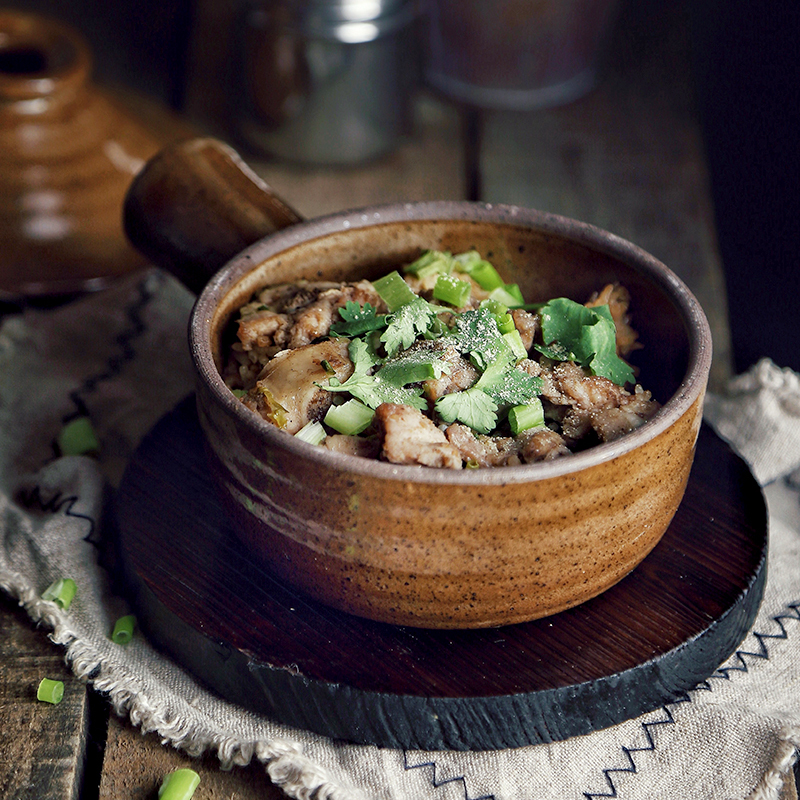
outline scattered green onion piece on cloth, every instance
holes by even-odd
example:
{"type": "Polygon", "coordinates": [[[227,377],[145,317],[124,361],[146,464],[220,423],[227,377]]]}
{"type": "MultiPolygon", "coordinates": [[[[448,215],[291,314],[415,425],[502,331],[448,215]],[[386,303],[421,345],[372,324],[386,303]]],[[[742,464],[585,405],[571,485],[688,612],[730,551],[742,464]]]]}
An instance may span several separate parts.
{"type": "Polygon", "coordinates": [[[37,700],[49,703],[54,705],[60,703],[63,698],[64,692],[64,685],[62,681],[44,678],[40,682],[37,691],[37,700]]]}
{"type": "Polygon", "coordinates": [[[70,578],[60,578],[50,585],[42,594],[42,600],[55,602],[62,610],[68,610],[76,593],[77,587],[75,581],[70,578]]]}
{"type": "Polygon", "coordinates": [[[167,774],[164,778],[158,792],[158,796],[159,800],[190,800],[200,782],[200,776],[194,771],[188,768],[181,768],[167,774]]]}
{"type": "Polygon", "coordinates": [[[111,637],[112,641],[117,644],[128,644],[133,637],[136,620],[134,615],[127,615],[118,619],[115,623],[111,637]]]}
{"type": "Polygon", "coordinates": [[[62,455],[81,455],[98,451],[100,445],[89,418],[84,416],[76,418],[65,424],[59,434],[57,442],[59,450],[62,455]]]}

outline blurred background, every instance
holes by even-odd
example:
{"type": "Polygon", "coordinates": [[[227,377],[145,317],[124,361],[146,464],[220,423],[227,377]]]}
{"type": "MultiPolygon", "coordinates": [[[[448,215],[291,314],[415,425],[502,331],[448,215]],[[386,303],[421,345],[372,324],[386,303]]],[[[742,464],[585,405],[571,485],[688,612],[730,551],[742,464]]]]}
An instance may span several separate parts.
{"type": "MultiPolygon", "coordinates": [[[[509,58],[532,35],[524,18],[497,35],[504,38],[488,55],[473,39],[490,28],[495,0],[431,0],[426,15],[416,16],[402,0],[371,3],[381,14],[371,35],[378,44],[365,63],[349,67],[347,96],[369,102],[383,125],[377,141],[361,137],[357,116],[331,112],[330,97],[303,97],[316,70],[332,70],[339,55],[316,48],[298,69],[298,41],[288,37],[270,40],[275,27],[292,28],[285,2],[238,0],[28,0],[4,6],[48,15],[74,25],[88,39],[94,59],[93,79],[126,95],[140,111],[152,100],[198,131],[210,132],[232,142],[247,159],[255,159],[290,202],[296,190],[308,216],[360,203],[351,178],[353,170],[373,169],[385,183],[406,181],[405,162],[391,154],[397,147],[412,146],[422,127],[440,125],[461,142],[455,179],[426,186],[406,185],[409,200],[430,193],[481,200],[487,194],[486,175],[470,156],[492,133],[476,109],[493,106],[530,117],[536,108],[576,102],[604,80],[604,68],[615,74],[635,69],[650,54],[649,89],[656,97],[673,78],[658,69],[660,38],[686,36],[690,102],[700,124],[719,254],[725,282],[714,291],[727,292],[732,364],[738,373],[766,355],[780,365],[800,369],[798,312],[800,224],[798,220],[798,124],[800,120],[800,61],[795,50],[800,30],[800,5],[794,0],[691,0],[669,3],[635,0],[585,2],[587,14],[578,48],[598,49],[598,75],[564,74],[557,88],[534,93],[542,65],[509,58]],[[341,194],[309,191],[321,168],[339,171],[341,194]],[[319,118],[291,128],[292,108],[301,102],[319,118]],[[307,129],[325,127],[326,137],[306,137],[307,129]],[[601,43],[585,39],[609,29],[601,43]],[[625,39],[614,38],[623,26],[625,39]]],[[[302,24],[339,31],[339,45],[371,40],[368,32],[339,28],[321,0],[310,0],[320,13],[302,24]]],[[[563,133],[562,121],[531,126],[532,134],[556,138],[563,133]]],[[[632,117],[628,123],[647,135],[648,120],[632,117]]],[[[599,212],[591,222],[611,225],[615,219],[599,212]]],[[[556,200],[540,199],[543,209],[561,211],[556,200]]],[[[436,158],[445,165],[449,156],[446,139],[436,158]]],[[[662,188],[685,176],[664,174],[662,188]]],[[[502,187],[490,187],[489,196],[502,201],[502,187]]],[[[571,69],[550,59],[550,72],[571,69]]],[[[579,124],[595,124],[590,113],[579,124]]],[[[622,223],[617,232],[631,234],[622,223]]]]}

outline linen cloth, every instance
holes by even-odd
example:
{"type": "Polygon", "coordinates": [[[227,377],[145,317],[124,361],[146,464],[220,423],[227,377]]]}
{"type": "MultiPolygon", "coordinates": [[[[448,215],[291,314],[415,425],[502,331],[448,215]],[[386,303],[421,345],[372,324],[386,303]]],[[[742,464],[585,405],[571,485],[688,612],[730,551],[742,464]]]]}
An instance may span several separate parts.
{"type": "Polygon", "coordinates": [[[48,630],[77,676],[108,696],[118,714],[191,754],[216,751],[223,769],[257,759],[291,798],[390,800],[527,800],[531,798],[617,798],[776,799],[800,741],[800,491],[795,472],[800,466],[800,379],[766,360],[733,381],[726,396],[709,396],[706,417],[749,463],[765,489],[770,519],[769,575],[763,604],[751,632],[723,666],[679,701],[610,728],[563,742],[487,752],[412,752],[346,744],[284,726],[219,699],[138,635],[124,648],[112,643],[107,635],[115,619],[126,610],[124,598],[116,596],[97,555],[108,493],[119,483],[126,461],[144,434],[193,388],[185,331],[193,297],[164,273],[152,269],[61,308],[7,317],[0,330],[0,586],[48,630]],[[52,445],[65,421],[88,414],[101,443],[99,456],[58,456],[52,445]],[[68,613],[39,598],[42,591],[60,576],[73,576],[80,589],[68,613]]]}

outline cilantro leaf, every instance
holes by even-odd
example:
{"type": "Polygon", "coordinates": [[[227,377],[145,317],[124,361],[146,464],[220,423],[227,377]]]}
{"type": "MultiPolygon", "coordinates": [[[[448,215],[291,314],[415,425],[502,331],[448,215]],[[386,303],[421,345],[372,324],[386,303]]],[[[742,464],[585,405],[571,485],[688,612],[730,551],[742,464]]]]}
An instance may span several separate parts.
{"type": "Polygon", "coordinates": [[[573,360],[597,375],[608,378],[618,385],[635,382],[632,368],[616,353],[616,329],[608,306],[589,308],[566,298],[556,298],[545,304],[540,311],[545,347],[536,347],[541,353],[555,360],[573,360]],[[559,352],[566,356],[558,359],[559,352]]]}
{"type": "Polygon", "coordinates": [[[410,389],[381,377],[380,371],[376,374],[369,374],[373,367],[380,362],[374,352],[364,340],[354,338],[349,345],[349,354],[354,366],[354,372],[346,381],[342,382],[335,378],[331,378],[327,385],[317,384],[327,391],[336,392],[347,392],[374,410],[382,403],[387,402],[410,405],[420,410],[427,409],[427,402],[422,396],[422,389],[410,389]]]}
{"type": "Polygon", "coordinates": [[[461,422],[479,433],[488,434],[494,429],[497,423],[497,414],[498,406],[494,399],[480,389],[474,386],[464,391],[456,392],[442,396],[436,401],[435,408],[439,415],[445,422],[450,423],[457,421],[461,422]]]}
{"type": "Polygon", "coordinates": [[[530,375],[524,371],[516,368],[512,365],[508,365],[494,378],[488,369],[474,385],[493,398],[499,407],[504,407],[530,404],[536,400],[542,391],[543,383],[541,378],[530,375]]]}
{"type": "Polygon", "coordinates": [[[395,356],[400,349],[408,349],[414,342],[417,336],[425,333],[432,324],[435,318],[435,314],[428,303],[422,298],[415,296],[413,300],[399,307],[389,318],[388,326],[380,338],[384,343],[388,357],[395,356]]]}
{"type": "Polygon", "coordinates": [[[338,310],[342,321],[334,322],[331,326],[330,332],[335,336],[354,337],[359,336],[374,330],[382,329],[386,324],[385,315],[377,315],[377,309],[367,302],[363,307],[355,301],[348,300],[345,305],[338,310]]]}
{"type": "Polygon", "coordinates": [[[454,344],[460,352],[469,354],[474,364],[481,370],[485,370],[501,359],[505,364],[514,358],[513,352],[500,331],[495,316],[487,305],[477,309],[464,311],[456,320],[454,328],[451,334],[454,344]]]}

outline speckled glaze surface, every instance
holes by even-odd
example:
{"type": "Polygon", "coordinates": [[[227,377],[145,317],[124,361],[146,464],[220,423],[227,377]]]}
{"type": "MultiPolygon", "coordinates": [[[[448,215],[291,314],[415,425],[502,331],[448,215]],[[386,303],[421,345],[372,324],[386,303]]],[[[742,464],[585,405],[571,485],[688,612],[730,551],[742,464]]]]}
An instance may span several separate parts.
{"type": "Polygon", "coordinates": [[[628,574],[658,543],[681,501],[692,463],[711,358],[710,332],[703,312],[684,284],[662,264],[632,244],[583,223],[517,207],[443,202],[402,204],[359,210],[292,225],[246,248],[214,276],[198,298],[190,325],[190,344],[197,371],[197,403],[210,461],[238,533],[251,551],[290,584],[339,609],[388,623],[437,628],[502,626],[549,615],[596,596],[628,574]],[[644,382],[664,405],[653,419],[620,440],[551,462],[503,468],[457,471],[395,465],[334,453],[294,439],[248,411],[226,388],[218,372],[229,319],[258,287],[285,280],[373,278],[415,257],[425,248],[478,249],[533,302],[563,295],[581,299],[611,280],[619,280],[632,291],[634,323],[644,345],[634,360],[644,382]]]}
{"type": "Polygon", "coordinates": [[[125,238],[121,223],[122,202],[131,180],[144,163],[164,145],[111,96],[96,88],[91,81],[91,52],[79,32],[48,17],[6,10],[0,12],[0,297],[9,298],[67,293],[100,286],[105,279],[126,273],[147,263],[125,238]]]}

